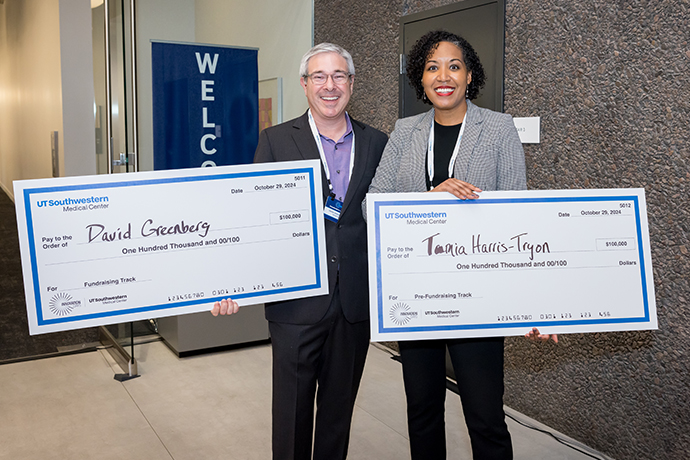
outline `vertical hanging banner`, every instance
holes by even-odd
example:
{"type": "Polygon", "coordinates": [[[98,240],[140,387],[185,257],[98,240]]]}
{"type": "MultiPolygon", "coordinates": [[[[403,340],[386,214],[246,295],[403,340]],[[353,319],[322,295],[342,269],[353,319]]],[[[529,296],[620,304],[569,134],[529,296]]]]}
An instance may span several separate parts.
{"type": "Polygon", "coordinates": [[[258,139],[258,49],[222,47],[210,45],[152,42],[154,170],[244,164],[252,162],[258,139]]]}

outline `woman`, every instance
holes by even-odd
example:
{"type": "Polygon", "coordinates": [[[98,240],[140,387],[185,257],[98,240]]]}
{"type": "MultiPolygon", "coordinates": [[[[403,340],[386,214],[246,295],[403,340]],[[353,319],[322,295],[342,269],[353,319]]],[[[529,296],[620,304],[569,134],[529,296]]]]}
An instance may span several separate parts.
{"type": "MultiPolygon", "coordinates": [[[[434,107],[428,112],[397,121],[369,190],[370,193],[446,191],[462,199],[475,199],[482,190],[526,190],[525,162],[522,146],[510,116],[477,107],[469,101],[475,99],[485,80],[483,68],[472,46],[463,38],[445,31],[433,31],[420,38],[408,56],[407,73],[418,98],[434,107]]],[[[444,408],[446,390],[445,358],[447,346],[452,361],[475,459],[512,459],[512,447],[503,409],[503,338],[495,338],[407,341],[399,342],[407,402],[408,424],[412,459],[446,459],[444,408]]],[[[534,329],[525,335],[533,339],[548,340],[550,336],[542,335],[534,329]]]]}

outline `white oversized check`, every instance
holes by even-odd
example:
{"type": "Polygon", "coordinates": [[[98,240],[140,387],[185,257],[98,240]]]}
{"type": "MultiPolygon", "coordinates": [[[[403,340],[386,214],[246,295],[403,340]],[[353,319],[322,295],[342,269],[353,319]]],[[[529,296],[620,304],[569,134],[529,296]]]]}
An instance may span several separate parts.
{"type": "Polygon", "coordinates": [[[608,189],[602,190],[483,192],[478,200],[461,201],[446,193],[372,194],[367,196],[371,323],[372,341],[522,335],[537,326],[542,333],[561,333],[657,329],[657,322],[644,189],[608,189]]]}
{"type": "Polygon", "coordinates": [[[30,334],[34,334],[209,310],[213,301],[231,296],[242,305],[324,294],[328,293],[320,164],[318,160],[82,177],[15,181],[14,186],[30,334]]]}

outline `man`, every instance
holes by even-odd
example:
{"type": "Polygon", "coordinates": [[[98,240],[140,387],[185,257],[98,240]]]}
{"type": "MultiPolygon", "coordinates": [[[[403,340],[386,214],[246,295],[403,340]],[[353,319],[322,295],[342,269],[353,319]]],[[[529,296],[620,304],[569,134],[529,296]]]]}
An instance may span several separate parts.
{"type": "MultiPolygon", "coordinates": [[[[323,43],[305,53],[300,66],[301,81],[310,109],[300,117],[261,132],[254,162],[321,159],[322,167],[329,290],[329,295],[278,302],[266,306],[273,351],[273,460],[301,459],[328,460],[346,459],[352,414],[369,344],[368,287],[366,225],[362,215],[361,205],[387,142],[385,134],[349,117],[345,110],[352,94],[355,69],[350,54],[338,45],[323,43]],[[314,401],[316,396],[317,407],[314,428],[314,401]],[[312,432],[314,434],[312,458],[312,432]]],[[[238,311],[237,303],[228,299],[214,305],[212,314],[230,314],[238,311]]]]}

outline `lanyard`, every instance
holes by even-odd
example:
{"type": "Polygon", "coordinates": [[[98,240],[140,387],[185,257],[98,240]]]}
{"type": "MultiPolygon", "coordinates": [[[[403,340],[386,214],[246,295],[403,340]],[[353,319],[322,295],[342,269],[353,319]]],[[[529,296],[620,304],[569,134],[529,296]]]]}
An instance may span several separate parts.
{"type": "MultiPolygon", "coordinates": [[[[429,137],[427,156],[427,165],[430,184],[433,183],[434,173],[434,120],[432,116],[431,127],[429,137]]],[[[464,115],[460,130],[448,168],[448,176],[449,178],[453,177],[454,164],[459,153],[460,142],[463,135],[466,124],[465,122],[466,118],[466,114],[464,115]]],[[[433,184],[430,188],[433,189],[433,184]]]]}
{"type": "MultiPolygon", "coordinates": [[[[322,161],[330,192],[333,193],[333,187],[330,178],[330,173],[320,136],[311,112],[311,108],[308,111],[309,124],[313,135],[322,161]]],[[[355,141],[354,130],[352,130],[352,137],[350,158],[348,182],[351,178],[353,169],[355,152],[355,141]]]]}

